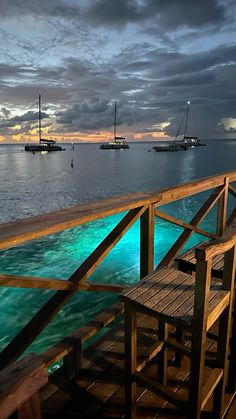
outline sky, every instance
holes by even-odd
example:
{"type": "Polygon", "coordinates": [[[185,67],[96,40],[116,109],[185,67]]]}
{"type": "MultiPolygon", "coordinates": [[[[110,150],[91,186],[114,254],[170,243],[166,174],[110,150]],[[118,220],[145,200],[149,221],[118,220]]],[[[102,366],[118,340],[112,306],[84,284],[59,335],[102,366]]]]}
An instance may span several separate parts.
{"type": "Polygon", "coordinates": [[[39,0],[0,0],[0,143],[37,141],[38,131],[38,95],[42,95],[42,123],[43,137],[61,142],[103,142],[111,139],[114,120],[114,105],[117,100],[117,134],[126,137],[126,141],[154,141],[174,138],[177,132],[187,106],[187,101],[191,101],[187,133],[203,139],[236,138],[236,0],[39,0]]]}

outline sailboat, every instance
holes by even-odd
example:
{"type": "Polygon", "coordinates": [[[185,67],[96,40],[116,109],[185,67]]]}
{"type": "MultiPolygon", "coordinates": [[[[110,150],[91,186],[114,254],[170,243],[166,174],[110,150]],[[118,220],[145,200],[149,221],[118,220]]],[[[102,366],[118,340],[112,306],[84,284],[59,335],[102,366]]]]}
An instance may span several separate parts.
{"type": "Polygon", "coordinates": [[[188,120],[190,103],[192,102],[188,101],[187,103],[187,107],[182,119],[181,123],[176,135],[175,140],[175,144],[179,145],[183,145],[187,147],[205,146],[206,144],[200,142],[200,141],[197,136],[192,136],[186,135],[187,129],[188,120]],[[183,138],[180,140],[177,139],[178,137],[184,121],[185,121],[184,132],[183,138]]]}
{"type": "Polygon", "coordinates": [[[39,102],[38,121],[39,140],[38,144],[29,144],[25,145],[25,151],[35,152],[48,151],[60,151],[64,150],[61,146],[57,145],[55,140],[51,140],[43,139],[41,136],[41,96],[39,93],[39,102]]]}
{"type": "Polygon", "coordinates": [[[103,149],[129,149],[129,146],[125,140],[125,138],[124,137],[120,137],[116,135],[117,119],[116,120],[117,110],[117,102],[115,102],[115,109],[114,128],[114,138],[112,142],[104,143],[100,145],[100,148],[103,149]]]}

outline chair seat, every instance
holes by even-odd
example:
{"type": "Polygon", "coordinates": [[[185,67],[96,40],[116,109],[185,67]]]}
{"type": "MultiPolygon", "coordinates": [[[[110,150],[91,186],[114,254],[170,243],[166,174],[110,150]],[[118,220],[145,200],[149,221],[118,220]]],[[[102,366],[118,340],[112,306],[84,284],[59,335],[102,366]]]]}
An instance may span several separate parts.
{"type": "MultiPolygon", "coordinates": [[[[186,271],[191,272],[196,270],[196,261],[197,263],[195,256],[195,247],[194,247],[183,253],[183,254],[174,260],[179,263],[178,264],[178,268],[183,271],[188,272],[186,271]]],[[[217,278],[222,279],[224,263],[224,256],[225,255],[221,254],[212,259],[212,275],[217,278]]]]}
{"type": "MultiPolygon", "coordinates": [[[[137,310],[148,314],[175,326],[187,330],[191,330],[194,303],[195,277],[191,275],[181,272],[174,268],[165,267],[159,269],[148,276],[133,287],[127,292],[123,291],[123,299],[136,306],[137,310]]],[[[209,329],[229,303],[229,299],[230,293],[221,289],[221,285],[218,280],[212,279],[211,284],[209,298],[207,322],[207,330],[209,329]]]]}

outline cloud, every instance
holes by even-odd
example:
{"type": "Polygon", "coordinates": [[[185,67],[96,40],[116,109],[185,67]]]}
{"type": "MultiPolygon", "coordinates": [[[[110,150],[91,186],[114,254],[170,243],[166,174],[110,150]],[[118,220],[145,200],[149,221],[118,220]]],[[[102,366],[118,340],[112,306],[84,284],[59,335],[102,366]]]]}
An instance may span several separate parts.
{"type": "Polygon", "coordinates": [[[124,27],[130,23],[145,22],[149,20],[156,22],[156,27],[164,27],[170,30],[175,29],[181,26],[192,27],[198,28],[207,25],[216,25],[227,20],[227,9],[225,5],[214,0],[203,0],[196,2],[191,2],[188,0],[145,0],[141,1],[135,0],[120,0],[117,8],[117,3],[109,0],[98,0],[96,1],[91,1],[85,13],[85,17],[94,24],[118,27],[124,27]]]}
{"type": "Polygon", "coordinates": [[[6,119],[7,118],[10,116],[11,112],[11,111],[3,107],[2,109],[1,107],[1,111],[6,119]]]}
{"type": "Polygon", "coordinates": [[[68,4],[68,2],[61,0],[57,0],[56,2],[52,0],[41,0],[40,2],[37,0],[24,0],[23,2],[20,0],[1,0],[1,14],[0,19],[4,19],[10,17],[18,16],[23,16],[32,15],[36,17],[39,16],[51,16],[55,17],[60,16],[64,18],[74,18],[79,14],[80,6],[68,4]]]}

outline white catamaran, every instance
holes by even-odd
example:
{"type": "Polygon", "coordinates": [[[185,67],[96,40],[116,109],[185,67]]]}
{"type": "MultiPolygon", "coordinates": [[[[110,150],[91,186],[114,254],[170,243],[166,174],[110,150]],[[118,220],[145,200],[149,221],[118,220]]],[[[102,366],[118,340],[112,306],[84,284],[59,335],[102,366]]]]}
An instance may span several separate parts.
{"type": "Polygon", "coordinates": [[[35,152],[48,151],[60,151],[64,150],[61,146],[57,145],[55,140],[51,140],[43,139],[41,136],[41,96],[39,93],[39,101],[38,120],[39,142],[36,144],[29,144],[25,145],[25,151],[35,152]]]}
{"type": "Polygon", "coordinates": [[[100,145],[100,148],[103,149],[129,149],[129,146],[125,140],[125,138],[124,137],[120,137],[116,135],[116,131],[117,121],[116,117],[117,111],[117,102],[115,102],[115,109],[114,128],[114,138],[112,142],[104,143],[100,145]]]}

